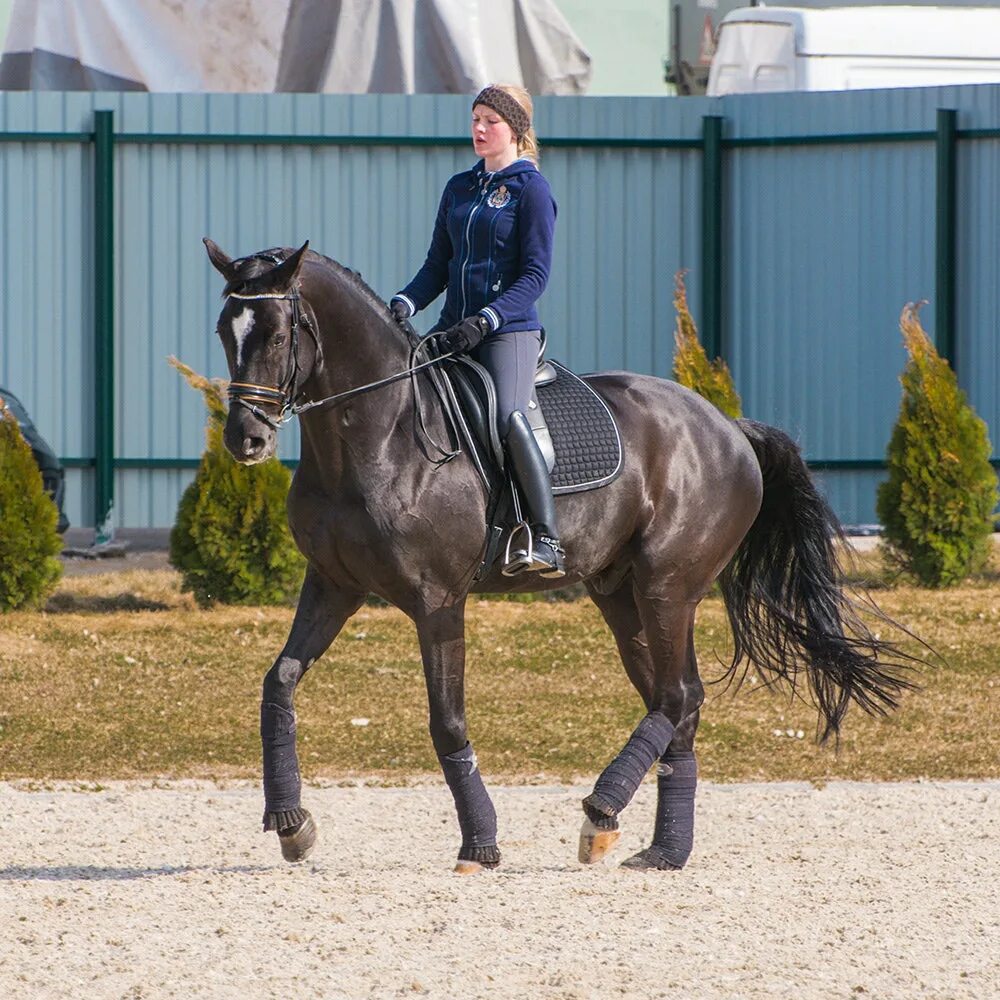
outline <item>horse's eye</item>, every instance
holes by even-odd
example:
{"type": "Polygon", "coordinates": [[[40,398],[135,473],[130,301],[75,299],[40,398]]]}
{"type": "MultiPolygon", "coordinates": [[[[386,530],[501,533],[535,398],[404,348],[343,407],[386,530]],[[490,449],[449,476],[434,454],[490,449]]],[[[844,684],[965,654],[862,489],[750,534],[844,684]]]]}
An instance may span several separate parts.
{"type": "Polygon", "coordinates": [[[286,336],[283,334],[279,334],[274,338],[273,343],[274,346],[279,347],[284,345],[286,341],[286,336]]]}

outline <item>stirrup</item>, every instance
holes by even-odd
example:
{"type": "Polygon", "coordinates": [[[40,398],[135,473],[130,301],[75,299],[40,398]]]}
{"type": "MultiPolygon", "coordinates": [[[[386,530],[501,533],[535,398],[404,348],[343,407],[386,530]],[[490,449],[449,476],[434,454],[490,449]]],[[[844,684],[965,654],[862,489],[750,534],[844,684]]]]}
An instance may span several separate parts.
{"type": "Polygon", "coordinates": [[[551,550],[553,559],[542,558],[536,550],[534,537],[530,525],[523,521],[511,530],[506,549],[504,563],[501,572],[504,576],[511,577],[527,572],[538,572],[540,576],[549,579],[561,578],[566,575],[562,557],[566,554],[556,538],[539,533],[536,539],[551,550]],[[527,546],[511,551],[515,539],[522,531],[527,537],[527,546]]]}
{"type": "Polygon", "coordinates": [[[531,528],[527,521],[522,521],[511,529],[507,542],[501,574],[507,577],[513,577],[531,569],[534,561],[532,557],[534,546],[531,528]],[[523,531],[527,537],[527,545],[519,547],[512,553],[512,548],[515,539],[523,531]]]}

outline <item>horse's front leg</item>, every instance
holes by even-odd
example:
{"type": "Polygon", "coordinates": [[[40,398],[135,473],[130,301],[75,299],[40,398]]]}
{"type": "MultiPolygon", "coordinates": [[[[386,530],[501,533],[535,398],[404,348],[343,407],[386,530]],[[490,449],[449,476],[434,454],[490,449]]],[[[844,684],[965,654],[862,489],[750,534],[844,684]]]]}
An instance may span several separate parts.
{"type": "Polygon", "coordinates": [[[340,589],[310,566],[307,570],[290,634],[283,649],[264,679],[260,718],[263,753],[263,781],[265,801],[264,831],[277,830],[284,858],[291,862],[302,861],[309,855],[316,841],[316,825],[310,813],[301,807],[301,783],[296,746],[296,720],[293,705],[294,692],[299,682],[315,660],[326,651],[347,620],[363,603],[365,595],[340,589]]]}
{"type": "Polygon", "coordinates": [[[496,812],[481,777],[475,752],[467,737],[464,697],[465,638],[464,619],[465,601],[415,617],[422,655],[429,702],[429,724],[431,737],[447,783],[454,798],[462,839],[455,871],[461,874],[472,874],[484,868],[495,868],[500,860],[497,838],[496,812]]]}

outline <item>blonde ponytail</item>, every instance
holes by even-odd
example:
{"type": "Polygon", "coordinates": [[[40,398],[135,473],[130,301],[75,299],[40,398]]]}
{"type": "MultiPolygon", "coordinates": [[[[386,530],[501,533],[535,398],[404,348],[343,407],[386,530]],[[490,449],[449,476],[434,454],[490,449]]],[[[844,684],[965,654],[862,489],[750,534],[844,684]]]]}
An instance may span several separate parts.
{"type": "Polygon", "coordinates": [[[537,136],[533,126],[522,139],[518,141],[518,152],[519,156],[524,157],[530,160],[537,166],[539,165],[540,154],[537,136]]]}
{"type": "MultiPolygon", "coordinates": [[[[524,136],[518,140],[517,147],[518,155],[528,159],[538,166],[540,157],[538,138],[533,125],[524,136]]],[[[529,120],[533,120],[533,103],[529,92],[521,86],[508,84],[496,85],[518,103],[528,116],[529,120]]]]}

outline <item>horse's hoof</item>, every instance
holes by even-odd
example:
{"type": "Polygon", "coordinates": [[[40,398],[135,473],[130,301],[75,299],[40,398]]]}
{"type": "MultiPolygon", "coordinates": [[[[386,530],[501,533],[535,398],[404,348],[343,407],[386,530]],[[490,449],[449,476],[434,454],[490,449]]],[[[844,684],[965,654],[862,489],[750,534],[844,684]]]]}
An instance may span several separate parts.
{"type": "Polygon", "coordinates": [[[463,860],[458,860],[453,870],[455,874],[465,876],[470,875],[474,875],[486,870],[486,866],[477,861],[463,860]]]}
{"type": "Polygon", "coordinates": [[[681,870],[681,866],[674,864],[667,859],[662,849],[652,846],[621,862],[621,867],[633,870],[648,870],[677,871],[681,870]]]}
{"type": "Polygon", "coordinates": [[[600,829],[588,818],[584,819],[580,833],[578,856],[579,861],[584,864],[593,864],[601,861],[614,846],[620,836],[620,829],[600,829]]]}
{"type": "Polygon", "coordinates": [[[459,857],[453,870],[457,875],[473,875],[485,870],[494,870],[500,865],[501,855],[497,845],[484,845],[475,847],[463,847],[459,853],[459,857]]]}
{"type": "Polygon", "coordinates": [[[311,815],[307,810],[303,810],[305,818],[299,825],[286,832],[279,831],[279,840],[283,858],[290,863],[297,863],[306,860],[314,849],[317,837],[317,827],[311,815]]]}

